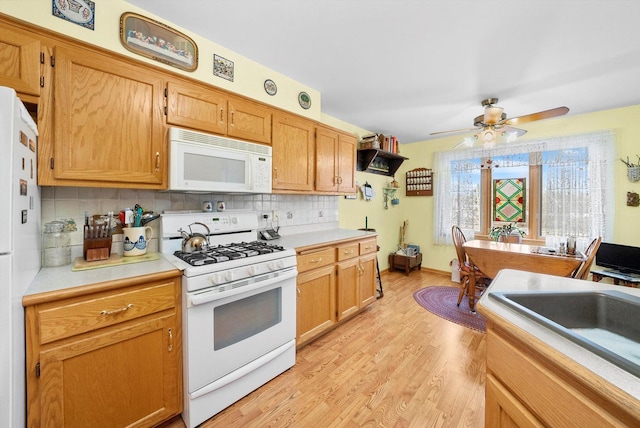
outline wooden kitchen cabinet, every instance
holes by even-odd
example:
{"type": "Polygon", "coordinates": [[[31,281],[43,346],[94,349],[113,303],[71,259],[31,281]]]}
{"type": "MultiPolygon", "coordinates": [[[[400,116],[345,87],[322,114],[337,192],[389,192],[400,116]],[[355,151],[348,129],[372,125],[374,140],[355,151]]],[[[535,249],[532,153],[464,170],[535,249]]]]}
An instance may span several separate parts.
{"type": "Polygon", "coordinates": [[[167,99],[166,108],[167,124],[186,127],[204,132],[224,135],[249,141],[267,144],[271,144],[271,110],[267,107],[250,101],[237,98],[204,86],[185,82],[179,82],[169,81],[167,85],[166,95],[167,99]]]}
{"type": "Polygon", "coordinates": [[[167,85],[166,94],[167,101],[166,118],[168,124],[190,128],[205,132],[219,134],[227,134],[227,97],[222,93],[204,88],[203,86],[181,82],[179,83],[169,81],[167,85]]]}
{"type": "Polygon", "coordinates": [[[487,318],[487,369],[485,415],[485,427],[531,427],[598,426],[617,427],[640,426],[640,420],[637,416],[637,405],[632,404],[635,399],[618,391],[587,370],[570,361],[562,360],[558,352],[548,353],[543,349],[546,345],[507,325],[499,318],[494,318],[490,312],[481,311],[487,318]]]}
{"type": "Polygon", "coordinates": [[[280,191],[295,191],[310,192],[314,190],[315,144],[314,134],[315,126],[313,122],[293,115],[278,112],[273,114],[272,123],[272,138],[273,156],[272,160],[273,170],[273,193],[280,191]]]}
{"type": "Polygon", "coordinates": [[[316,191],[339,193],[356,193],[355,180],[355,176],[357,145],[357,140],[354,136],[342,133],[326,127],[317,127],[316,132],[315,186],[316,191]]]}
{"type": "Polygon", "coordinates": [[[130,285],[91,285],[86,293],[25,297],[26,336],[27,412],[28,427],[76,427],[124,426],[137,427],[154,426],[182,412],[182,359],[180,293],[180,271],[170,271],[129,280],[130,285]]]}
{"type": "Polygon", "coordinates": [[[376,254],[377,249],[376,238],[348,240],[331,245],[317,247],[307,250],[298,251],[297,265],[300,273],[297,280],[298,288],[297,323],[297,347],[301,346],[320,336],[357,313],[376,300],[375,284],[376,254]]]}
{"type": "Polygon", "coordinates": [[[307,342],[325,332],[335,324],[335,270],[333,264],[331,265],[299,273],[297,280],[297,289],[298,293],[297,308],[297,332],[296,337],[298,346],[307,342]]]}
{"type": "Polygon", "coordinates": [[[359,279],[359,303],[361,309],[372,303],[376,300],[377,260],[377,253],[378,249],[377,242],[377,238],[369,238],[358,241],[359,257],[359,261],[361,273],[359,279]]]}
{"type": "Polygon", "coordinates": [[[39,155],[38,184],[46,185],[112,187],[125,187],[149,189],[159,189],[166,188],[167,147],[162,114],[164,81],[160,74],[100,52],[63,45],[54,46],[54,85],[53,134],[41,141],[39,155]]]}
{"type": "Polygon", "coordinates": [[[12,88],[21,95],[25,94],[30,95],[39,96],[41,91],[41,68],[44,61],[44,53],[41,57],[41,41],[31,33],[3,23],[0,33],[0,86],[6,86],[12,88]]]}

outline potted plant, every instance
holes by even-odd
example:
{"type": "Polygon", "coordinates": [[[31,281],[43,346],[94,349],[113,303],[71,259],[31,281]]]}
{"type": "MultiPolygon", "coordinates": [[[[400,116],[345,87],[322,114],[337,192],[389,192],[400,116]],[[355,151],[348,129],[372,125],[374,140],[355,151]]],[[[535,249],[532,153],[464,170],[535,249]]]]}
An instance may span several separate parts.
{"type": "Polygon", "coordinates": [[[527,234],[522,230],[514,223],[509,223],[501,226],[496,226],[492,227],[488,235],[492,239],[495,241],[508,242],[512,242],[521,243],[523,236],[527,234]],[[516,240],[510,240],[509,237],[514,236],[516,240]]]}

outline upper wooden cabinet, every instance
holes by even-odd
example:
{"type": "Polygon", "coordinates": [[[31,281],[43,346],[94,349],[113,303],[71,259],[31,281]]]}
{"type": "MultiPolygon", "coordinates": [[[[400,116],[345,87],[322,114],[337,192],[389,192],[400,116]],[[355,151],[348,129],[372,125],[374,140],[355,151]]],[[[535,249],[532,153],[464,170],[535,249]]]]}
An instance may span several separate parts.
{"type": "Polygon", "coordinates": [[[273,167],[273,190],[308,191],[314,191],[315,146],[314,135],[315,124],[302,118],[284,113],[274,113],[272,125],[273,167]]]}
{"type": "Polygon", "coordinates": [[[227,130],[227,98],[221,93],[205,89],[201,86],[181,83],[168,82],[166,95],[167,95],[166,119],[168,124],[191,128],[205,132],[220,134],[226,134],[227,130]]]}
{"type": "Polygon", "coordinates": [[[323,127],[316,128],[316,153],[315,176],[315,190],[322,192],[353,193],[356,191],[355,186],[355,175],[356,153],[357,140],[354,136],[337,132],[338,131],[323,127]]]}
{"type": "Polygon", "coordinates": [[[53,129],[52,136],[41,141],[39,155],[39,185],[68,185],[110,187],[129,187],[159,189],[166,187],[166,142],[162,114],[164,83],[162,75],[105,54],[72,47],[55,46],[53,129]]]}
{"type": "MultiPolygon", "coordinates": [[[[39,96],[41,89],[40,81],[41,75],[41,43],[39,39],[29,32],[8,26],[3,25],[2,31],[0,31],[0,86],[6,86],[15,89],[17,93],[39,96]]],[[[42,62],[44,59],[44,55],[42,55],[42,62]]]]}
{"type": "Polygon", "coordinates": [[[267,144],[271,144],[271,138],[272,124],[271,120],[272,112],[270,108],[253,102],[236,98],[231,98],[228,102],[228,121],[227,134],[232,137],[244,139],[267,144]]]}
{"type": "Polygon", "coordinates": [[[195,84],[191,84],[184,82],[168,82],[166,91],[167,101],[166,111],[167,119],[167,124],[186,127],[205,132],[227,135],[231,137],[267,144],[271,144],[271,110],[267,107],[248,101],[231,97],[221,92],[195,84]]]}

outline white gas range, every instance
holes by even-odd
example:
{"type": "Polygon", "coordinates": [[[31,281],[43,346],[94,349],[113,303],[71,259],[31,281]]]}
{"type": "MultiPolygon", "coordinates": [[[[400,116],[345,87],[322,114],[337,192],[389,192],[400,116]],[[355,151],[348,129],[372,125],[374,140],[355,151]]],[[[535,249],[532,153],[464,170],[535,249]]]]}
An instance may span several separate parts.
{"type": "Polygon", "coordinates": [[[214,213],[192,212],[171,212],[161,215],[162,233],[160,248],[165,258],[183,271],[182,293],[184,358],[184,404],[183,419],[189,428],[201,423],[295,364],[296,296],[296,251],[262,241],[257,241],[258,213],[247,211],[228,211],[214,213]],[[210,243],[200,251],[183,252],[183,232],[206,235],[210,243]]]}

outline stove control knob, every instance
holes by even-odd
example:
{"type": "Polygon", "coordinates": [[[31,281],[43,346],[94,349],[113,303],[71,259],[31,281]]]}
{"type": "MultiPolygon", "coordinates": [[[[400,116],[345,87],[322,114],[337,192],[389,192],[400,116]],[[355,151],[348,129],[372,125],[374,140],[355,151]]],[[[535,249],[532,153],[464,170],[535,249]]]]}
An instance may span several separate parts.
{"type": "Polygon", "coordinates": [[[255,276],[258,272],[258,270],[256,266],[249,266],[247,270],[249,275],[251,276],[255,276]]]}
{"type": "Polygon", "coordinates": [[[234,272],[230,270],[226,272],[225,277],[226,281],[233,281],[234,279],[234,272]]]}
{"type": "Polygon", "coordinates": [[[279,261],[273,261],[268,264],[268,267],[270,271],[272,271],[284,269],[284,262],[281,260],[277,260],[279,261]]]}
{"type": "Polygon", "coordinates": [[[224,278],[222,274],[218,273],[216,273],[210,277],[210,281],[212,285],[218,285],[224,282],[224,278]]]}

